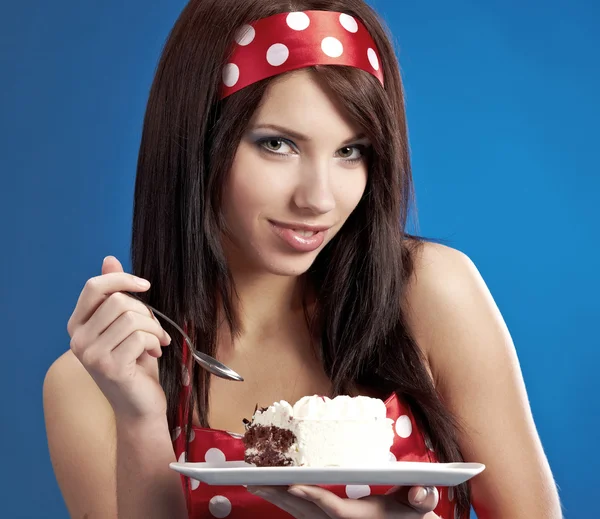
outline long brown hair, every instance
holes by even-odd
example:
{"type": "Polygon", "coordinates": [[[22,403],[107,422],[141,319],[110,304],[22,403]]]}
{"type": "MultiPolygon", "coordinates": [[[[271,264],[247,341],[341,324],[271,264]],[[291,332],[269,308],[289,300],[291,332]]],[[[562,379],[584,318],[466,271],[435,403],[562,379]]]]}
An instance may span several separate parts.
{"type": "MultiPolygon", "coordinates": [[[[374,11],[361,0],[191,0],[182,12],[165,44],[148,100],[139,155],[135,191],[132,243],[133,272],[153,282],[146,300],[188,327],[198,349],[215,356],[217,337],[217,315],[222,310],[233,331],[238,327],[232,299],[232,280],[222,248],[221,191],[240,140],[271,79],[257,83],[219,101],[221,71],[239,26],[281,12],[308,10],[341,11],[361,19],[377,44],[385,77],[385,90],[371,74],[348,66],[313,66],[317,79],[339,97],[352,119],[365,131],[373,145],[367,185],[363,197],[339,233],[318,256],[306,276],[316,291],[316,305],[307,322],[320,341],[316,344],[335,394],[346,393],[358,384],[383,394],[395,392],[410,405],[416,419],[428,436],[440,461],[461,461],[456,422],[441,401],[427,371],[425,359],[407,327],[402,308],[405,287],[413,269],[411,243],[422,241],[404,231],[413,191],[403,95],[399,68],[388,33],[374,11]]],[[[167,395],[169,424],[174,426],[182,382],[182,350],[174,345],[165,349],[160,362],[161,382],[167,395]]],[[[194,389],[189,406],[196,409],[202,426],[208,427],[209,375],[195,366],[190,376],[194,389]]],[[[460,511],[469,508],[468,486],[463,484],[456,491],[460,511]]],[[[166,325],[173,338],[178,335],[166,325]]],[[[193,417],[189,412],[188,432],[193,417]]]]}

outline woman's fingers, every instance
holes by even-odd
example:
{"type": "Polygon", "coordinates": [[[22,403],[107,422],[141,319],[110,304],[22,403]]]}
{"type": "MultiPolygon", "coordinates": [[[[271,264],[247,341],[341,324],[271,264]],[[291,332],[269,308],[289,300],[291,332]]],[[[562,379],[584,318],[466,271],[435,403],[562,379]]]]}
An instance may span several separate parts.
{"type": "Polygon", "coordinates": [[[114,256],[109,255],[104,258],[101,269],[101,274],[106,274],[114,272],[124,272],[123,266],[119,260],[114,256]]]}
{"type": "MultiPolygon", "coordinates": [[[[344,499],[325,489],[315,486],[293,486],[289,488],[288,493],[294,496],[311,502],[317,506],[331,518],[352,517],[360,517],[352,514],[361,512],[355,507],[360,506],[358,501],[348,502],[349,500],[344,499]],[[352,509],[354,506],[354,512],[352,509]]],[[[370,517],[377,517],[373,515],[370,517]]]]}
{"type": "Polygon", "coordinates": [[[92,278],[89,278],[80,294],[77,304],[69,320],[67,327],[70,337],[83,323],[87,322],[94,313],[107,297],[116,292],[128,291],[135,292],[143,292],[149,289],[150,283],[131,274],[123,272],[113,272],[92,278]]]}
{"type": "MultiPolygon", "coordinates": [[[[296,519],[307,519],[310,517],[306,512],[302,510],[302,504],[298,503],[295,503],[291,496],[285,497],[281,491],[269,490],[271,491],[259,491],[254,495],[256,495],[269,502],[286,512],[296,519]]],[[[314,519],[319,518],[316,515],[314,519]]]]}
{"type": "Polygon", "coordinates": [[[144,292],[150,287],[149,283],[123,271],[122,265],[115,257],[107,257],[103,263],[101,275],[88,280],[83,289],[67,326],[71,341],[71,350],[95,381],[111,405],[116,416],[139,417],[163,417],[167,407],[166,395],[160,384],[157,358],[162,355],[161,345],[170,344],[170,338],[148,308],[141,302],[122,292],[144,292]]]}
{"type": "Polygon", "coordinates": [[[407,515],[414,511],[391,498],[384,496],[371,496],[359,499],[349,499],[340,497],[326,489],[316,486],[295,485],[289,488],[288,492],[294,496],[310,502],[323,512],[328,519],[361,519],[365,518],[376,519],[414,519],[412,515],[407,515]]]}
{"type": "Polygon", "coordinates": [[[250,492],[274,504],[289,513],[297,519],[361,519],[365,518],[376,519],[433,519],[437,517],[433,512],[438,500],[437,489],[426,489],[423,496],[422,487],[399,489],[394,495],[378,496],[371,496],[360,499],[345,499],[321,487],[304,485],[293,485],[286,491],[285,487],[248,487],[250,492]]]}
{"type": "MultiPolygon", "coordinates": [[[[155,336],[158,340],[152,343],[148,351],[152,352],[152,356],[159,357],[161,354],[160,345],[169,343],[170,339],[159,323],[148,315],[144,316],[135,311],[127,310],[116,318],[98,337],[94,338],[88,335],[85,325],[77,331],[72,339],[73,349],[77,353],[78,344],[83,344],[83,351],[79,353],[85,365],[93,365],[94,361],[100,360],[111,355],[128,337],[136,332],[146,332],[155,336]]],[[[137,334],[138,339],[144,335],[137,334]]],[[[149,344],[146,340],[143,344],[149,344]]]]}
{"type": "Polygon", "coordinates": [[[85,336],[88,344],[94,341],[108,329],[119,317],[128,312],[137,312],[143,317],[151,319],[156,324],[157,336],[163,345],[169,344],[170,338],[163,329],[150,310],[141,302],[136,300],[124,293],[118,292],[112,294],[106,298],[89,320],[81,327],[80,336],[85,336]]]}
{"type": "Polygon", "coordinates": [[[416,511],[425,514],[434,510],[437,506],[439,502],[439,494],[436,487],[424,487],[420,486],[408,487],[404,486],[395,490],[392,495],[397,501],[412,508],[416,511]]]}
{"type": "Polygon", "coordinates": [[[132,333],[113,350],[111,355],[114,363],[124,371],[116,376],[123,379],[132,373],[140,359],[146,351],[149,355],[156,358],[161,356],[160,344],[156,335],[141,330],[137,330],[132,333]]]}
{"type": "Polygon", "coordinates": [[[258,486],[254,487],[248,487],[249,492],[273,504],[288,513],[296,519],[329,519],[329,516],[327,515],[315,505],[307,501],[299,499],[288,493],[286,487],[258,486]]]}
{"type": "Polygon", "coordinates": [[[316,486],[295,485],[289,488],[288,493],[303,500],[311,502],[321,510],[326,513],[328,518],[343,519],[360,519],[368,517],[372,519],[432,519],[437,517],[433,512],[437,504],[437,490],[427,490],[425,496],[419,493],[420,487],[413,490],[407,487],[404,493],[407,501],[413,504],[405,504],[401,495],[371,496],[360,499],[344,499],[323,488],[316,486]]]}
{"type": "Polygon", "coordinates": [[[146,354],[155,357],[160,356],[160,346],[155,335],[140,330],[136,330],[127,337],[111,352],[109,351],[99,355],[98,350],[89,349],[84,352],[84,357],[82,361],[93,377],[100,375],[105,380],[113,384],[126,384],[135,378],[137,366],[146,354]]]}

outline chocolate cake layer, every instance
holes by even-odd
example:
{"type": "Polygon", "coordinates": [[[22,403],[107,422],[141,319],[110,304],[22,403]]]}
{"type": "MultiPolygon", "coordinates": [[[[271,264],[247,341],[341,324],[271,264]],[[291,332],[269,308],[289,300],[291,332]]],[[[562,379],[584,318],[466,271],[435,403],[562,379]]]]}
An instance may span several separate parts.
{"type": "Polygon", "coordinates": [[[248,428],[243,439],[246,451],[244,460],[257,466],[286,466],[291,464],[292,460],[288,457],[285,454],[296,441],[296,437],[290,430],[281,428],[274,426],[267,426],[255,425],[248,428]]]}

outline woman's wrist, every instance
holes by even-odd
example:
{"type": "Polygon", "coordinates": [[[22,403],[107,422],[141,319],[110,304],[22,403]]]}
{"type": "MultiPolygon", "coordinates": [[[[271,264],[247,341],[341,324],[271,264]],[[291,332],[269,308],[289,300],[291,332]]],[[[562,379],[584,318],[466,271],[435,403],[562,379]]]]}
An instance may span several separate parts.
{"type": "Polygon", "coordinates": [[[170,469],[169,464],[176,460],[166,417],[135,419],[128,417],[117,417],[116,422],[117,450],[117,501],[119,516],[135,519],[140,518],[148,519],[183,518],[188,516],[180,475],[170,469]]]}
{"type": "Polygon", "coordinates": [[[141,434],[145,437],[150,435],[155,436],[165,435],[170,438],[168,422],[166,415],[160,415],[144,417],[133,417],[124,415],[120,416],[116,415],[115,419],[117,434],[127,435],[132,434],[141,434]]]}

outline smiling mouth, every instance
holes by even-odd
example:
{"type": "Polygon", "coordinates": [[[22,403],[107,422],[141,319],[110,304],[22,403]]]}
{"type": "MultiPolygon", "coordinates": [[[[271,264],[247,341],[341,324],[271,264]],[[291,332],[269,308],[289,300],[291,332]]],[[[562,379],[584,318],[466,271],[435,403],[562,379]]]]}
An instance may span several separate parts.
{"type": "Polygon", "coordinates": [[[287,224],[269,220],[269,222],[276,235],[291,249],[298,252],[312,252],[318,249],[324,243],[327,233],[330,228],[329,226],[320,226],[304,224],[287,224]]]}
{"type": "Polygon", "coordinates": [[[301,236],[306,237],[310,237],[316,234],[317,233],[313,231],[309,231],[298,229],[291,229],[295,232],[301,236]]]}
{"type": "Polygon", "coordinates": [[[301,233],[311,233],[315,234],[321,232],[329,230],[332,226],[328,225],[320,225],[300,223],[287,223],[281,222],[274,220],[268,220],[271,224],[281,228],[293,230],[294,232],[301,233]]]}

